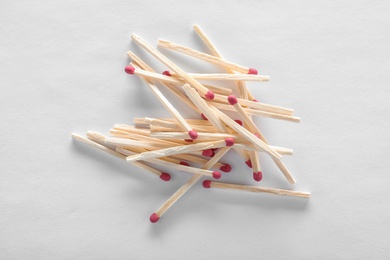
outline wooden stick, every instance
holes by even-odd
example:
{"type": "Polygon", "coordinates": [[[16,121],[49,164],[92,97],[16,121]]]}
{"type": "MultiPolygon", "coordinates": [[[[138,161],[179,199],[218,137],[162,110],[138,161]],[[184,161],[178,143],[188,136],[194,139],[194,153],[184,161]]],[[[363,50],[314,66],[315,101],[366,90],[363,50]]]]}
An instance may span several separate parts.
{"type": "MultiPolygon", "coordinates": [[[[183,139],[184,136],[185,138],[186,132],[151,132],[150,136],[154,138],[157,138],[165,140],[168,139],[183,139]]],[[[236,137],[236,135],[221,133],[207,133],[199,132],[198,135],[198,140],[223,140],[227,138],[232,138],[236,137]]]]}
{"type": "Polygon", "coordinates": [[[309,198],[311,193],[307,192],[279,189],[262,187],[233,184],[217,182],[206,180],[202,183],[205,188],[214,188],[229,189],[246,191],[253,192],[261,192],[274,194],[281,195],[292,196],[296,197],[309,198]]]}
{"type": "Polygon", "coordinates": [[[137,43],[151,54],[158,59],[167,66],[182,77],[185,81],[202,93],[206,98],[206,99],[211,100],[214,98],[214,93],[205,87],[200,83],[190,76],[175,64],[158,51],[138,36],[134,34],[131,35],[131,36],[133,40],[137,42],[137,43]]]}
{"type": "Polygon", "coordinates": [[[170,49],[199,59],[204,60],[217,65],[232,69],[233,70],[243,73],[251,74],[255,74],[256,76],[257,72],[256,69],[250,68],[230,62],[214,56],[204,53],[195,50],[169,41],[160,39],[159,41],[158,39],[158,46],[170,49]]]}
{"type": "MultiPolygon", "coordinates": [[[[203,176],[199,174],[195,174],[166,201],[157,211],[150,216],[150,220],[152,223],[156,223],[167,211],[170,207],[184,195],[184,194],[203,176]]],[[[202,168],[203,169],[209,169],[227,153],[230,147],[225,147],[218,151],[216,155],[207,162],[202,168]]]]}
{"type": "Polygon", "coordinates": [[[137,155],[131,156],[129,156],[125,159],[128,161],[145,160],[162,157],[168,156],[176,154],[187,153],[189,152],[203,150],[215,148],[221,148],[227,146],[231,146],[234,144],[234,140],[229,138],[228,139],[219,141],[201,143],[186,145],[167,148],[153,151],[145,152],[137,155]]]}
{"type": "MultiPolygon", "coordinates": [[[[200,157],[194,155],[186,154],[176,154],[178,155],[174,155],[171,157],[176,158],[182,160],[188,161],[190,162],[199,164],[203,165],[209,161],[209,159],[204,159],[200,157]]],[[[224,172],[229,172],[231,171],[231,167],[230,164],[217,162],[217,163],[214,164],[214,167],[224,172]]],[[[162,157],[165,158],[167,157],[162,157]]],[[[215,155],[214,156],[215,158],[215,155]]]]}
{"type": "MultiPolygon", "coordinates": [[[[216,73],[188,73],[188,75],[198,80],[212,80],[221,81],[219,80],[228,81],[258,81],[262,82],[270,80],[269,76],[258,75],[248,74],[236,74],[216,73]]],[[[181,81],[182,79],[179,75],[173,72],[165,71],[164,70],[165,75],[169,75],[181,81]]],[[[153,75],[150,76],[153,77],[153,75]]]]}
{"type": "MultiPolygon", "coordinates": [[[[126,160],[126,156],[123,155],[117,152],[112,150],[105,146],[96,142],[73,133],[72,136],[75,140],[82,142],[110,154],[122,160],[126,160]]],[[[136,167],[140,168],[155,175],[160,177],[161,179],[165,181],[169,181],[171,177],[168,173],[162,172],[141,162],[135,162],[131,163],[136,167]]]]}

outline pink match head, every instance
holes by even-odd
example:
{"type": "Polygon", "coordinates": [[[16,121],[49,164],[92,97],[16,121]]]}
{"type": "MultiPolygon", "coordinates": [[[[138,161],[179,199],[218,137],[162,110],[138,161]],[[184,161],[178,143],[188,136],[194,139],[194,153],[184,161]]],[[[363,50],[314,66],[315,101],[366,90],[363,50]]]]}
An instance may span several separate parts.
{"type": "Polygon", "coordinates": [[[261,171],[257,172],[253,172],[253,179],[258,182],[262,180],[263,176],[261,171]]]}
{"type": "Polygon", "coordinates": [[[202,153],[202,155],[208,157],[212,157],[214,155],[214,151],[210,149],[206,149],[208,150],[203,150],[202,153]]]}
{"type": "Polygon", "coordinates": [[[193,142],[193,140],[191,139],[184,139],[184,141],[189,142],[193,142]]]}
{"type": "Polygon", "coordinates": [[[206,116],[202,113],[201,114],[202,119],[207,120],[208,120],[206,116]]]}
{"type": "Polygon", "coordinates": [[[205,180],[202,182],[202,186],[205,188],[210,188],[211,186],[211,181],[209,180],[205,180]]]}
{"type": "Polygon", "coordinates": [[[260,138],[260,135],[258,133],[254,133],[254,135],[258,138],[260,138]]]}
{"type": "Polygon", "coordinates": [[[221,177],[221,173],[217,171],[213,171],[212,174],[213,178],[216,179],[220,179],[221,177]]]}
{"type": "Polygon", "coordinates": [[[133,66],[129,65],[130,66],[126,66],[125,69],[124,69],[127,74],[134,74],[135,68],[133,66]]]}
{"type": "Polygon", "coordinates": [[[166,70],[167,71],[163,71],[162,74],[166,76],[171,76],[171,73],[170,72],[166,70]]]}
{"type": "Polygon", "coordinates": [[[241,126],[243,125],[242,121],[238,119],[234,120],[234,121],[241,126]]]}
{"type": "Polygon", "coordinates": [[[150,217],[150,222],[152,223],[156,223],[160,218],[156,213],[153,213],[150,217]]]}
{"type": "Polygon", "coordinates": [[[180,165],[189,166],[190,166],[187,162],[183,161],[180,161],[180,165]]]}
{"type": "Polygon", "coordinates": [[[193,138],[193,140],[198,138],[198,134],[195,130],[191,130],[188,132],[188,136],[189,135],[192,140],[193,138]]]}
{"type": "Polygon", "coordinates": [[[258,100],[257,99],[253,99],[253,102],[258,102],[258,100]]]}
{"type": "Polygon", "coordinates": [[[170,174],[163,172],[161,172],[160,179],[161,179],[165,181],[169,181],[171,178],[170,174]]]}
{"type": "Polygon", "coordinates": [[[225,164],[219,168],[220,170],[227,173],[231,171],[232,168],[231,165],[227,164],[225,164]]]}
{"type": "Polygon", "coordinates": [[[248,167],[251,168],[252,168],[252,163],[250,159],[245,162],[248,167]]]}
{"type": "Polygon", "coordinates": [[[257,75],[258,73],[258,71],[254,68],[249,68],[248,73],[248,74],[257,75]]]}
{"type": "Polygon", "coordinates": [[[234,105],[238,103],[238,101],[236,97],[237,96],[231,95],[230,96],[229,94],[228,99],[229,104],[234,105]]]}
{"type": "Polygon", "coordinates": [[[225,141],[226,146],[233,146],[234,144],[234,139],[232,138],[226,138],[225,141]]]}
{"type": "Polygon", "coordinates": [[[205,93],[205,98],[208,100],[213,100],[214,98],[214,93],[213,92],[209,90],[210,91],[207,91],[206,95],[205,93]]]}

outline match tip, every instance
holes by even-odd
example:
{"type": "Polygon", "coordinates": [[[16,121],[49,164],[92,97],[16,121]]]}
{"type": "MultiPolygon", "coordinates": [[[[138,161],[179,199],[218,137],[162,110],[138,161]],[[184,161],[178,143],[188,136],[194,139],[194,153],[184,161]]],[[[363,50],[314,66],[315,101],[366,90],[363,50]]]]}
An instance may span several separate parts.
{"type": "Polygon", "coordinates": [[[262,180],[263,176],[261,171],[257,172],[253,172],[253,179],[258,182],[260,182],[262,180]]]}
{"type": "Polygon", "coordinates": [[[225,164],[219,168],[220,170],[227,173],[231,171],[232,168],[230,164],[225,164]]]}
{"type": "Polygon", "coordinates": [[[163,172],[161,172],[160,179],[161,179],[165,181],[169,181],[171,178],[170,174],[163,172]]]}
{"type": "Polygon", "coordinates": [[[248,73],[248,74],[257,75],[258,73],[258,71],[254,68],[249,68],[248,73]]]}
{"type": "Polygon", "coordinates": [[[234,120],[234,121],[241,126],[243,125],[242,121],[238,119],[234,120]]]}
{"type": "Polygon", "coordinates": [[[258,133],[254,133],[254,135],[258,138],[260,138],[260,135],[258,133]]]}
{"type": "Polygon", "coordinates": [[[188,134],[193,141],[195,139],[198,138],[198,133],[194,130],[190,130],[188,133],[188,134]]]}
{"type": "Polygon", "coordinates": [[[226,146],[233,146],[234,144],[234,139],[232,138],[226,138],[225,141],[226,146]]]}
{"type": "Polygon", "coordinates": [[[160,218],[156,213],[153,213],[150,217],[150,222],[152,223],[156,223],[160,218]]]}
{"type": "Polygon", "coordinates": [[[252,168],[252,163],[250,159],[245,162],[248,167],[251,168],[252,168]]]}
{"type": "Polygon", "coordinates": [[[193,142],[193,140],[191,139],[184,139],[184,141],[189,142],[193,142]]]}
{"type": "Polygon", "coordinates": [[[254,102],[258,102],[258,100],[256,99],[251,100],[254,102]]]}
{"type": "Polygon", "coordinates": [[[220,179],[221,177],[221,173],[217,171],[213,171],[212,174],[213,178],[216,179],[220,179]]]}
{"type": "Polygon", "coordinates": [[[234,105],[238,103],[238,101],[236,97],[237,96],[231,95],[230,96],[229,94],[228,99],[229,104],[234,105]]]}
{"type": "Polygon", "coordinates": [[[214,155],[214,151],[211,149],[207,149],[202,151],[202,155],[208,157],[213,157],[214,155]]]}
{"type": "Polygon", "coordinates": [[[166,70],[161,73],[166,76],[171,76],[171,73],[168,71],[166,70]]]}
{"type": "Polygon", "coordinates": [[[205,180],[202,182],[202,186],[205,188],[210,188],[211,186],[211,181],[209,180],[205,180]]]}
{"type": "Polygon", "coordinates": [[[189,166],[190,166],[187,162],[183,161],[180,161],[180,165],[189,166]]]}
{"type": "Polygon", "coordinates": [[[202,113],[201,114],[202,119],[207,120],[208,120],[206,116],[202,113]]]}
{"type": "Polygon", "coordinates": [[[214,93],[213,92],[209,90],[210,91],[207,91],[206,95],[205,93],[205,98],[208,100],[213,100],[214,98],[214,93]]]}
{"type": "Polygon", "coordinates": [[[124,69],[127,74],[134,74],[135,68],[133,66],[129,65],[130,66],[126,66],[125,69],[124,69]]]}

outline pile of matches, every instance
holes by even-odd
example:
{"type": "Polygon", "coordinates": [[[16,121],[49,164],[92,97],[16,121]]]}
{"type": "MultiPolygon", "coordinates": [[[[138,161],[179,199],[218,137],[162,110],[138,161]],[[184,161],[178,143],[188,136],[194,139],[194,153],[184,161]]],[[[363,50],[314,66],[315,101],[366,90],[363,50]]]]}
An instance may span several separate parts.
{"type": "MultiPolygon", "coordinates": [[[[150,216],[150,221],[154,223],[187,191],[204,176],[219,180],[222,176],[220,171],[227,173],[231,171],[231,165],[219,161],[230,149],[234,150],[253,171],[253,179],[258,182],[262,180],[263,176],[259,160],[259,153],[267,153],[272,159],[290,184],[295,184],[295,179],[281,160],[282,155],[293,155],[291,149],[270,145],[259,129],[252,120],[252,115],[296,122],[300,122],[300,118],[293,116],[293,110],[286,108],[258,102],[249,91],[246,86],[245,81],[268,81],[270,77],[259,75],[256,69],[247,67],[225,60],[199,26],[194,25],[194,30],[209,49],[210,55],[181,45],[164,40],[158,40],[158,46],[182,53],[220,66],[226,69],[227,73],[218,73],[202,74],[186,72],[137,35],[132,34],[131,38],[144,49],[151,54],[170,69],[161,74],[157,73],[149,66],[132,52],[127,52],[131,62],[125,69],[126,73],[139,76],[152,91],[157,98],[171,114],[174,118],[134,118],[134,126],[117,124],[110,131],[110,137],[94,132],[88,132],[86,138],[76,134],[72,135],[74,139],[83,142],[117,157],[158,177],[164,181],[170,181],[171,175],[158,169],[159,165],[175,170],[194,174],[191,178],[168,199],[157,211],[150,216]],[[175,97],[181,100],[201,116],[197,119],[186,119],[156,87],[156,83],[171,91],[175,97]],[[202,85],[201,80],[226,81],[232,81],[237,85],[239,97],[232,95],[232,89],[219,86],[202,85]],[[232,111],[237,113],[240,119],[232,119],[224,111],[232,111]]],[[[310,193],[297,191],[235,184],[204,180],[203,187],[241,190],[255,192],[260,192],[308,198],[310,193]]]]}

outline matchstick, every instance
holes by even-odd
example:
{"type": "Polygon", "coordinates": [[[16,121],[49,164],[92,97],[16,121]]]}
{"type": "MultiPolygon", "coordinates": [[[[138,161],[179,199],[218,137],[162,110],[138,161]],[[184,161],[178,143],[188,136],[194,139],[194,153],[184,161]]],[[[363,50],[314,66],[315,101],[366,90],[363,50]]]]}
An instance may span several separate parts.
{"type": "MultiPolygon", "coordinates": [[[[208,161],[210,160],[206,159],[208,160],[192,155],[188,154],[179,154],[171,156],[175,158],[182,160],[190,161],[191,163],[195,163],[203,165],[208,161]]],[[[214,164],[214,167],[226,173],[230,172],[232,168],[230,164],[217,162],[217,163],[214,164]]],[[[165,158],[164,156],[163,158],[165,158]]],[[[215,155],[214,156],[215,158],[215,155]]]]}
{"type": "Polygon", "coordinates": [[[257,70],[253,68],[249,68],[241,65],[236,64],[214,56],[197,51],[188,47],[183,46],[172,42],[160,39],[159,41],[158,39],[158,46],[170,49],[199,59],[207,61],[211,63],[225,67],[243,73],[252,74],[257,75],[257,70]]]}
{"type": "Polygon", "coordinates": [[[253,192],[261,192],[274,194],[281,195],[299,197],[303,198],[307,198],[311,197],[309,192],[296,191],[280,189],[262,187],[254,186],[250,186],[234,184],[225,183],[210,181],[211,180],[207,180],[203,181],[203,187],[208,188],[214,188],[229,189],[246,191],[253,192]]]}
{"type": "MultiPolygon", "coordinates": [[[[72,137],[72,138],[76,140],[84,143],[101,150],[114,156],[122,160],[126,160],[126,156],[123,155],[117,152],[110,149],[103,145],[89,139],[83,137],[74,133],[73,132],[72,137]]],[[[159,178],[165,181],[170,181],[171,177],[168,173],[162,172],[141,162],[132,162],[132,165],[139,168],[151,173],[155,175],[161,177],[159,178]]]]}
{"type": "Polygon", "coordinates": [[[205,87],[200,83],[191,77],[185,72],[175,64],[158,51],[153,47],[146,42],[141,38],[135,34],[132,34],[131,36],[133,40],[137,42],[137,43],[151,54],[158,59],[167,66],[182,77],[185,81],[195,88],[203,94],[207,100],[212,100],[214,97],[214,93],[210,90],[205,87]]]}
{"type": "MultiPolygon", "coordinates": [[[[157,211],[150,216],[150,220],[152,223],[156,223],[167,211],[175,202],[177,202],[195,183],[203,176],[199,174],[195,174],[166,201],[157,211]]],[[[205,164],[202,168],[203,169],[208,169],[210,168],[217,162],[229,151],[230,147],[225,147],[218,151],[216,155],[205,164]]]]}
{"type": "MultiPolygon", "coordinates": [[[[270,80],[269,76],[258,75],[248,74],[236,74],[216,73],[189,73],[187,74],[197,80],[206,80],[227,81],[256,81],[263,82],[268,81],[270,80]]],[[[164,75],[170,76],[175,78],[179,80],[183,79],[177,74],[173,72],[168,71],[164,71],[163,74],[164,75]]],[[[151,78],[155,75],[150,75],[151,78]]],[[[160,77],[156,77],[157,80],[160,77]]],[[[164,80],[165,78],[164,79],[160,79],[160,80],[164,80]]],[[[146,74],[143,75],[147,76],[146,74]]],[[[136,72],[133,73],[136,74],[136,72]]]]}

